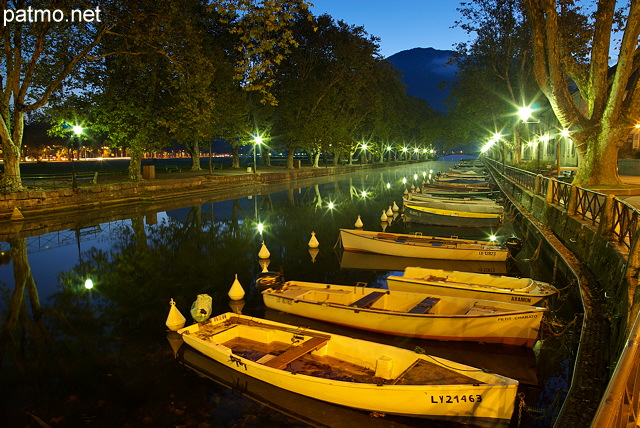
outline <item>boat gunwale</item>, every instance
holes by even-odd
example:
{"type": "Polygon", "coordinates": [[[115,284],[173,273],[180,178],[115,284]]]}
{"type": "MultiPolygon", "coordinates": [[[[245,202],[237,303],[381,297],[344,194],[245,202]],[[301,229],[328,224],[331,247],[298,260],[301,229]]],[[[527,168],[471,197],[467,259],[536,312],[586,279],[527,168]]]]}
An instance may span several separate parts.
{"type": "MultiPolygon", "coordinates": [[[[263,298],[265,295],[293,301],[293,303],[303,303],[321,306],[335,307],[340,309],[353,310],[353,313],[364,312],[388,315],[395,317],[402,316],[400,317],[429,318],[466,319],[475,318],[494,318],[515,315],[541,314],[543,317],[548,308],[540,306],[530,306],[513,303],[513,304],[497,301],[494,303],[522,306],[526,306],[527,309],[513,310],[493,313],[471,314],[447,314],[413,313],[368,307],[364,308],[353,307],[345,304],[316,301],[299,297],[290,297],[274,294],[278,291],[270,288],[262,291],[263,298]],[[268,293],[269,290],[273,290],[273,293],[268,293]]],[[[431,297],[440,297],[435,294],[431,297]]],[[[309,290],[312,291],[322,291],[320,290],[309,290]]],[[[477,301],[483,299],[473,299],[477,301]]],[[[399,290],[398,293],[403,293],[399,290]]]]}
{"type": "Polygon", "coordinates": [[[556,294],[558,290],[547,291],[535,283],[530,286],[522,288],[514,288],[514,289],[467,283],[440,281],[432,281],[416,278],[409,278],[401,276],[390,275],[387,280],[390,278],[394,281],[406,283],[411,283],[419,285],[426,284],[431,286],[443,288],[468,289],[473,291],[477,291],[495,294],[513,295],[517,295],[537,297],[547,297],[556,294]]]}
{"type": "Polygon", "coordinates": [[[438,216],[449,217],[458,217],[476,219],[501,219],[504,214],[498,213],[487,213],[479,212],[463,211],[444,209],[427,207],[423,207],[418,205],[405,204],[404,206],[408,209],[424,213],[433,214],[438,216]],[[456,213],[456,215],[449,214],[451,213],[456,213]]]}

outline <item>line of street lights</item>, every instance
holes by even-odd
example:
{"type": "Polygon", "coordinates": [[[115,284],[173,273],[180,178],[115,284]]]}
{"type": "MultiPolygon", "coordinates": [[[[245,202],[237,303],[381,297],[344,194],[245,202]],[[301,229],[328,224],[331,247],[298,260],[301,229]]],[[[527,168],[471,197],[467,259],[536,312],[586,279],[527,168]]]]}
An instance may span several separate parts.
{"type": "MultiPolygon", "coordinates": [[[[548,133],[543,134],[541,120],[530,120],[533,116],[533,109],[528,106],[519,108],[518,115],[523,124],[538,124],[538,130],[535,139],[527,143],[527,146],[531,148],[535,147],[536,151],[536,165],[537,171],[539,174],[541,170],[540,165],[541,157],[540,150],[541,143],[549,144],[550,137],[548,133]]],[[[556,170],[557,176],[561,176],[561,142],[560,138],[556,138],[556,170]]],[[[496,133],[486,144],[481,147],[481,152],[484,153],[491,149],[495,143],[499,142],[502,136],[500,133],[496,133]]],[[[564,129],[559,132],[559,136],[569,139],[570,137],[570,130],[564,129]]],[[[503,166],[506,161],[504,153],[502,153],[502,158],[503,166]]]]}

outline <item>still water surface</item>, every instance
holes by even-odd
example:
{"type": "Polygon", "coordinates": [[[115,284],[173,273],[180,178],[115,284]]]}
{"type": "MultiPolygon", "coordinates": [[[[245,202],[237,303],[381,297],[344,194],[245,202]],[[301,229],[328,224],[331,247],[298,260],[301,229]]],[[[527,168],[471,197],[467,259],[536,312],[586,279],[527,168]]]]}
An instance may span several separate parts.
{"type": "MultiPolygon", "coordinates": [[[[481,344],[436,342],[378,335],[326,325],[265,310],[260,294],[254,288],[254,277],[264,269],[257,256],[263,241],[270,253],[267,269],[283,271],[286,279],[352,285],[361,282],[382,288],[388,275],[397,274],[405,265],[396,259],[343,253],[337,245],[339,228],[353,228],[359,214],[366,229],[448,236],[454,235],[485,239],[493,233],[503,240],[513,235],[508,223],[498,230],[436,228],[404,224],[398,216],[390,224],[379,221],[383,210],[401,202],[404,189],[420,183],[425,175],[453,167],[452,163],[432,162],[401,168],[374,170],[337,177],[261,188],[255,194],[114,219],[106,222],[23,237],[18,233],[0,244],[7,255],[0,266],[0,306],[3,318],[2,353],[3,380],[2,405],[10,426],[225,426],[455,426],[402,418],[378,417],[300,397],[236,375],[182,346],[166,333],[165,323],[171,297],[190,322],[189,309],[198,294],[208,293],[213,299],[214,314],[235,310],[247,314],[414,349],[417,345],[430,353],[519,379],[525,400],[521,412],[517,404],[512,426],[548,427],[564,397],[575,344],[565,337],[549,334],[532,349],[481,344]],[[230,302],[227,293],[236,276],[247,294],[242,302],[230,302]],[[320,243],[318,252],[308,248],[312,230],[320,243]],[[93,289],[85,289],[86,279],[92,280],[93,289]],[[222,386],[197,372],[232,387],[222,386]]],[[[473,264],[459,262],[412,260],[410,265],[520,275],[532,272],[527,262],[511,260],[508,264],[473,264]]],[[[540,276],[552,269],[536,269],[540,276]]]]}

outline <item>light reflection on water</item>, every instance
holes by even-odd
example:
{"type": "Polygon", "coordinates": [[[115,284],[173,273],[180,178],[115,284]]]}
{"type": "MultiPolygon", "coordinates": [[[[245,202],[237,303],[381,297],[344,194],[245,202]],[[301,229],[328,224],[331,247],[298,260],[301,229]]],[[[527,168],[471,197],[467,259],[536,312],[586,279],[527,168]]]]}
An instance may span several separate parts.
{"type": "MultiPolygon", "coordinates": [[[[265,312],[260,295],[253,287],[254,278],[262,269],[257,256],[263,241],[270,252],[269,270],[283,270],[287,279],[353,285],[360,282],[382,287],[388,275],[402,269],[386,260],[346,260],[337,247],[338,228],[352,228],[359,215],[367,229],[449,236],[454,235],[484,239],[494,232],[504,239],[511,236],[510,228],[494,230],[432,228],[405,224],[398,218],[386,225],[380,221],[381,213],[395,202],[400,207],[405,186],[422,185],[412,177],[452,167],[451,163],[433,162],[401,169],[372,170],[311,183],[280,185],[275,193],[265,189],[262,194],[142,214],[98,224],[11,239],[2,249],[12,248],[12,263],[0,265],[1,305],[5,321],[3,368],[10,367],[18,392],[4,402],[11,420],[20,426],[34,422],[24,409],[45,420],[62,418],[71,425],[89,419],[95,422],[138,425],[147,422],[159,427],[201,422],[218,423],[259,420],[266,426],[265,419],[273,424],[295,426],[298,422],[243,401],[229,402],[229,390],[197,377],[174,361],[165,337],[164,325],[171,297],[186,317],[197,293],[213,296],[215,314],[229,311],[228,291],[236,275],[246,292],[242,310],[244,314],[272,318],[283,315],[265,312]],[[308,242],[313,230],[320,244],[318,253],[309,251],[308,242]],[[93,281],[93,290],[83,289],[87,277],[93,281]],[[258,234],[258,223],[265,228],[258,234]]],[[[384,341],[411,349],[417,345],[431,353],[514,377],[527,384],[538,384],[534,351],[489,345],[429,342],[367,334],[347,329],[347,335],[384,341]]],[[[429,262],[429,266],[450,269],[451,262],[429,262]]],[[[293,316],[293,322],[312,324],[293,316]]],[[[464,264],[455,264],[457,270],[464,270],[464,264]]]]}

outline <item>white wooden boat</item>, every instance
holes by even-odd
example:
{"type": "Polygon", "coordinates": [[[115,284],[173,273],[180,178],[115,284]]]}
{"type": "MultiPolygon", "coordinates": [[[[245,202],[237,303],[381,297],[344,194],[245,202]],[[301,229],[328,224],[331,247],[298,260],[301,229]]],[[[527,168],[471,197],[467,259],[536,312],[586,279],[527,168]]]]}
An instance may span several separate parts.
{"type": "Polygon", "coordinates": [[[467,211],[452,209],[435,208],[420,206],[413,204],[405,204],[403,213],[405,221],[422,224],[433,225],[463,227],[498,227],[502,221],[502,213],[491,213],[467,211]]]}
{"type": "Polygon", "coordinates": [[[437,187],[424,182],[423,183],[422,192],[438,196],[457,197],[461,198],[476,197],[487,197],[499,193],[490,189],[464,189],[448,187],[437,187]]]}
{"type": "Polygon", "coordinates": [[[439,177],[434,178],[434,183],[461,184],[483,185],[487,185],[490,183],[486,177],[469,177],[449,176],[445,174],[439,177]]]}
{"type": "Polygon", "coordinates": [[[497,261],[505,261],[509,251],[506,246],[494,242],[430,236],[378,232],[348,229],[340,229],[340,237],[343,248],[348,251],[357,251],[405,257],[410,257],[434,259],[497,261]]]}
{"type": "Polygon", "coordinates": [[[489,198],[483,197],[459,197],[436,195],[428,193],[409,193],[407,198],[411,201],[433,201],[450,202],[470,204],[490,204],[498,205],[496,199],[489,198]]]}
{"type": "Polygon", "coordinates": [[[551,296],[557,293],[557,289],[551,284],[529,278],[518,278],[479,273],[418,267],[407,267],[402,276],[391,275],[387,279],[389,289],[396,291],[423,292],[428,293],[445,294],[451,296],[490,300],[536,306],[540,306],[551,296]]]}
{"type": "Polygon", "coordinates": [[[382,344],[322,332],[247,316],[226,313],[180,330],[186,344],[224,365],[254,378],[293,392],[327,402],[369,411],[493,426],[507,426],[513,412],[518,381],[444,359],[382,344]]]}
{"type": "Polygon", "coordinates": [[[445,190],[461,192],[491,192],[492,190],[489,185],[485,185],[464,183],[438,182],[434,182],[423,187],[423,192],[430,193],[437,191],[445,190]]]}
{"type": "Polygon", "coordinates": [[[502,214],[504,211],[504,207],[495,203],[495,201],[488,203],[467,202],[465,201],[458,202],[450,200],[440,200],[434,199],[430,200],[424,199],[409,199],[403,196],[403,205],[411,205],[419,207],[453,211],[461,211],[473,213],[483,213],[502,214]]]}
{"type": "Polygon", "coordinates": [[[537,340],[542,319],[546,308],[487,300],[449,296],[441,294],[419,293],[373,288],[293,281],[287,281],[282,287],[262,291],[264,303],[268,308],[323,321],[379,333],[432,340],[480,342],[532,347],[537,340]]]}
{"type": "MultiPolygon", "coordinates": [[[[409,418],[387,414],[383,417],[378,418],[370,416],[370,412],[363,411],[318,400],[292,392],[254,378],[211,359],[187,345],[182,345],[176,355],[176,359],[182,364],[200,375],[228,388],[233,392],[233,397],[238,400],[240,394],[274,410],[302,422],[301,426],[341,428],[367,427],[372,428],[413,428],[425,425],[425,419],[409,418]]],[[[530,365],[535,368],[535,363],[530,365]]]]}

